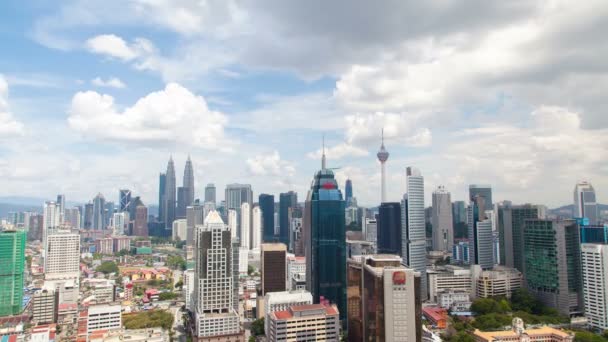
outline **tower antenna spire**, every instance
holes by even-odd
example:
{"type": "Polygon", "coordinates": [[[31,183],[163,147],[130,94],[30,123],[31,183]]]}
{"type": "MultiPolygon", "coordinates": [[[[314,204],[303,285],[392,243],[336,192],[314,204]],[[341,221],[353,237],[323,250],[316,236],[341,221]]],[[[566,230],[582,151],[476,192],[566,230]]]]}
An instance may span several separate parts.
{"type": "Polygon", "coordinates": [[[326,168],[326,163],[325,146],[325,135],[323,132],[322,139],[322,170],[325,170],[326,168]]]}

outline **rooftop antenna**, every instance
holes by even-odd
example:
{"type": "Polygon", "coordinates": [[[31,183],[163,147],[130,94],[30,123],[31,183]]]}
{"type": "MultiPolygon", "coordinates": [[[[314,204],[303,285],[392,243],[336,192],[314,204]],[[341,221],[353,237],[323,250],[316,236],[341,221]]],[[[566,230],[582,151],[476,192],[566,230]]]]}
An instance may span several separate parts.
{"type": "Polygon", "coordinates": [[[325,134],[323,134],[322,137],[322,170],[325,170],[326,168],[326,164],[325,147],[325,134]]]}

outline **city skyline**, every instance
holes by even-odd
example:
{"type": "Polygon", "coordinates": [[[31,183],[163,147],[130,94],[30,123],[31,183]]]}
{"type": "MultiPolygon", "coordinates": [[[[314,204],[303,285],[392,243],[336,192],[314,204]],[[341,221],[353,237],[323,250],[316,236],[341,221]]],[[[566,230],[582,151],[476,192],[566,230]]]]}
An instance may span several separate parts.
{"type": "Polygon", "coordinates": [[[426,194],[443,184],[455,199],[464,199],[467,184],[491,184],[497,197],[519,203],[544,203],[553,208],[570,202],[572,185],[583,179],[592,182],[598,191],[598,203],[607,202],[601,190],[608,187],[602,162],[608,142],[608,119],[600,112],[605,106],[603,72],[589,73],[590,64],[605,70],[601,51],[590,56],[585,51],[596,51],[595,36],[601,33],[601,2],[574,6],[533,3],[435,6],[405,3],[328,5],[326,20],[315,17],[315,3],[254,6],[250,3],[202,5],[198,2],[176,4],[173,12],[155,2],[140,5],[78,1],[68,4],[17,5],[9,1],[0,5],[3,18],[0,36],[11,45],[0,59],[0,123],[3,149],[0,153],[0,185],[6,194],[52,198],[58,193],[82,202],[100,192],[108,196],[124,186],[150,204],[157,202],[157,174],[171,153],[180,166],[191,154],[199,198],[202,184],[213,182],[220,188],[231,182],[251,183],[253,188],[274,194],[292,190],[304,194],[320,151],[321,135],[326,134],[328,165],[342,168],[335,173],[340,184],[352,178],[360,205],[377,204],[380,168],[375,159],[381,129],[385,128],[385,143],[391,155],[387,168],[387,201],[397,201],[405,191],[404,166],[415,165],[426,175],[426,194]],[[358,13],[367,13],[364,23],[351,32],[339,23],[359,22],[358,13]],[[395,13],[418,13],[412,20],[396,20],[395,13]],[[188,20],[174,17],[174,13],[187,13],[188,20]],[[537,54],[531,59],[529,46],[535,46],[537,54]],[[98,18],[94,23],[81,18],[98,18]],[[474,145],[486,148],[483,154],[474,145]]]}

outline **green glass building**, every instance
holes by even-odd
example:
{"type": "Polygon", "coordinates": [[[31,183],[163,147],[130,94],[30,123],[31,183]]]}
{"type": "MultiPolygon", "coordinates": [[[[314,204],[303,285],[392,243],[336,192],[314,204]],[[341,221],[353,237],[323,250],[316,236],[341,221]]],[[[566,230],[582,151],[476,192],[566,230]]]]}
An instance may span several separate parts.
{"type": "Polygon", "coordinates": [[[512,206],[514,205],[508,204],[499,206],[498,213],[498,225],[500,253],[500,263],[505,266],[518,269],[522,274],[524,271],[524,229],[525,219],[538,219],[538,207],[529,204],[512,206]]]}
{"type": "Polygon", "coordinates": [[[0,232],[0,316],[7,316],[19,314],[22,310],[24,279],[25,253],[26,233],[24,231],[7,230],[0,232]]]}
{"type": "Polygon", "coordinates": [[[579,314],[583,312],[582,293],[582,277],[580,263],[580,241],[578,225],[572,220],[552,220],[530,219],[525,221],[524,238],[524,276],[528,290],[546,305],[556,309],[560,314],[569,316],[579,314]]]}
{"type": "Polygon", "coordinates": [[[303,223],[304,238],[306,261],[306,289],[312,293],[313,299],[316,303],[326,300],[337,305],[340,313],[340,319],[346,327],[347,308],[346,255],[345,201],[331,170],[325,168],[325,161],[323,167],[316,174],[306,199],[303,223]]]}

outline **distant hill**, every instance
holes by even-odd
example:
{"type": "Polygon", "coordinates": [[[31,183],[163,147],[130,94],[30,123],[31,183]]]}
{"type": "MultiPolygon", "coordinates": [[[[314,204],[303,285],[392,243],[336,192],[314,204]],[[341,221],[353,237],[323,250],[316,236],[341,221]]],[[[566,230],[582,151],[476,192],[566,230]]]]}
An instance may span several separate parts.
{"type": "MultiPolygon", "coordinates": [[[[551,209],[549,210],[551,214],[562,216],[573,216],[574,208],[574,204],[569,204],[571,205],[565,205],[557,208],[551,209]]],[[[606,210],[608,210],[608,205],[606,204],[598,204],[598,209],[600,212],[606,210]]]]}
{"type": "Polygon", "coordinates": [[[22,212],[27,211],[34,212],[38,212],[42,213],[42,205],[35,206],[33,205],[26,205],[7,203],[0,203],[0,218],[6,218],[9,212],[22,212]]]}

